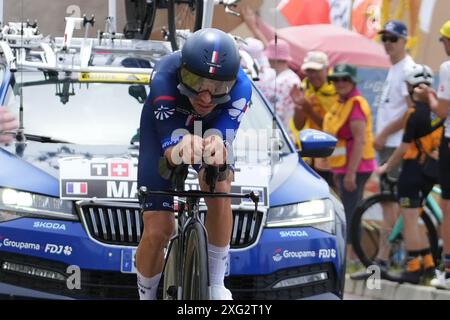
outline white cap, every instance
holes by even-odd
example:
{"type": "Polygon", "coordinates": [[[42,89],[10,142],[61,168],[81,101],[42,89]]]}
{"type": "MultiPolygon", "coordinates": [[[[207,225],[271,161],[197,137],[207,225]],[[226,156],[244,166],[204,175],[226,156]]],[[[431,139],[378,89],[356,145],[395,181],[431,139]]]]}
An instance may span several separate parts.
{"type": "Polygon", "coordinates": [[[325,68],[327,68],[329,63],[327,54],[323,52],[319,51],[312,51],[308,52],[301,67],[302,71],[309,70],[307,69],[318,70],[322,70],[325,68]]]}

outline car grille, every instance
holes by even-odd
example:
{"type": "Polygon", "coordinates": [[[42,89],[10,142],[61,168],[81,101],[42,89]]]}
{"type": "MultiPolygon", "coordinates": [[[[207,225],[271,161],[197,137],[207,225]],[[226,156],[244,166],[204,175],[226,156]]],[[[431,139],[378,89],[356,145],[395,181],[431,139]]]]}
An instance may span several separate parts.
{"type": "MultiPolygon", "coordinates": [[[[133,246],[137,246],[142,235],[143,229],[143,223],[138,204],[110,203],[96,203],[88,202],[80,205],[80,210],[83,217],[83,221],[88,231],[93,238],[101,242],[116,245],[133,246]]],[[[231,248],[241,248],[249,246],[255,242],[262,227],[263,212],[259,212],[253,220],[253,210],[233,210],[233,227],[230,244],[231,248]]],[[[206,211],[200,211],[200,219],[204,222],[206,211]]]]}

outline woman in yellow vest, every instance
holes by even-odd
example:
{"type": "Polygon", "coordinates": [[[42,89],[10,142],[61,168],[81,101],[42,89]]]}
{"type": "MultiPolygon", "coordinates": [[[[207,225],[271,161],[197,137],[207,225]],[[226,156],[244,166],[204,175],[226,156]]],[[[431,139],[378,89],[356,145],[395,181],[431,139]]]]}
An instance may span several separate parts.
{"type": "MultiPolygon", "coordinates": [[[[323,126],[323,131],[334,135],[338,140],[334,153],[327,159],[334,175],[345,210],[347,221],[347,242],[350,243],[349,234],[351,218],[356,205],[362,198],[365,184],[376,167],[375,156],[375,151],[373,147],[372,122],[371,109],[368,103],[357,88],[357,70],[353,65],[345,64],[339,64],[334,67],[333,72],[328,78],[334,85],[339,96],[339,100],[324,117],[323,126]]],[[[349,246],[349,255],[352,260],[352,253],[351,246],[349,246]]]]}
{"type": "MultiPolygon", "coordinates": [[[[306,76],[302,83],[302,88],[292,87],[290,94],[292,99],[296,105],[294,112],[294,116],[289,120],[289,128],[294,137],[297,148],[300,146],[299,131],[308,128],[322,130],[323,118],[326,112],[337,102],[338,96],[333,84],[327,80],[329,61],[326,53],[319,51],[309,51],[305,57],[301,69],[306,76]]],[[[311,167],[328,182],[328,184],[333,185],[332,175],[325,158],[304,159],[311,167]]]]}
{"type": "Polygon", "coordinates": [[[384,174],[403,160],[401,172],[398,181],[398,194],[400,206],[400,213],[404,219],[405,229],[403,235],[407,252],[407,262],[406,269],[400,276],[400,281],[418,284],[423,274],[434,276],[435,267],[428,240],[424,230],[419,227],[418,220],[423,202],[438,180],[438,166],[437,161],[438,155],[437,151],[443,131],[443,121],[431,112],[427,97],[412,93],[416,87],[431,86],[433,79],[432,70],[426,65],[413,65],[404,71],[408,90],[414,104],[408,111],[401,145],[396,149],[387,162],[377,169],[377,174],[384,174]],[[426,163],[430,164],[434,162],[434,170],[426,170],[433,169],[433,165],[425,166],[426,163]]]}

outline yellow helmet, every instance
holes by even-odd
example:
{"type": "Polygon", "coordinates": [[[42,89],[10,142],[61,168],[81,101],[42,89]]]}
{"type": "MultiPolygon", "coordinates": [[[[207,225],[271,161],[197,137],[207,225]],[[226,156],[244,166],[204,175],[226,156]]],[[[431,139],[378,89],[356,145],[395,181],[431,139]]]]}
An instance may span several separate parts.
{"type": "Polygon", "coordinates": [[[444,23],[440,30],[440,33],[442,36],[450,39],[450,20],[448,20],[448,21],[444,23]]]}

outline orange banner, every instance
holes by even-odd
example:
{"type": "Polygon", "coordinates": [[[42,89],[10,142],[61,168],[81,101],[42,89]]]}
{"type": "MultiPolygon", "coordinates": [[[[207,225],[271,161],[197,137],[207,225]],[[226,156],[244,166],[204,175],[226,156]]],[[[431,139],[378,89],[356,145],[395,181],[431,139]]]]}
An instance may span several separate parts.
{"type": "Polygon", "coordinates": [[[352,17],[352,21],[353,29],[359,33],[369,38],[373,39],[377,34],[380,29],[381,10],[382,0],[365,0],[357,6],[353,8],[352,17]]]}
{"type": "Polygon", "coordinates": [[[286,19],[289,24],[293,26],[297,25],[318,24],[330,24],[330,19],[329,14],[330,10],[329,1],[327,0],[283,0],[278,6],[278,8],[286,19]]]}

